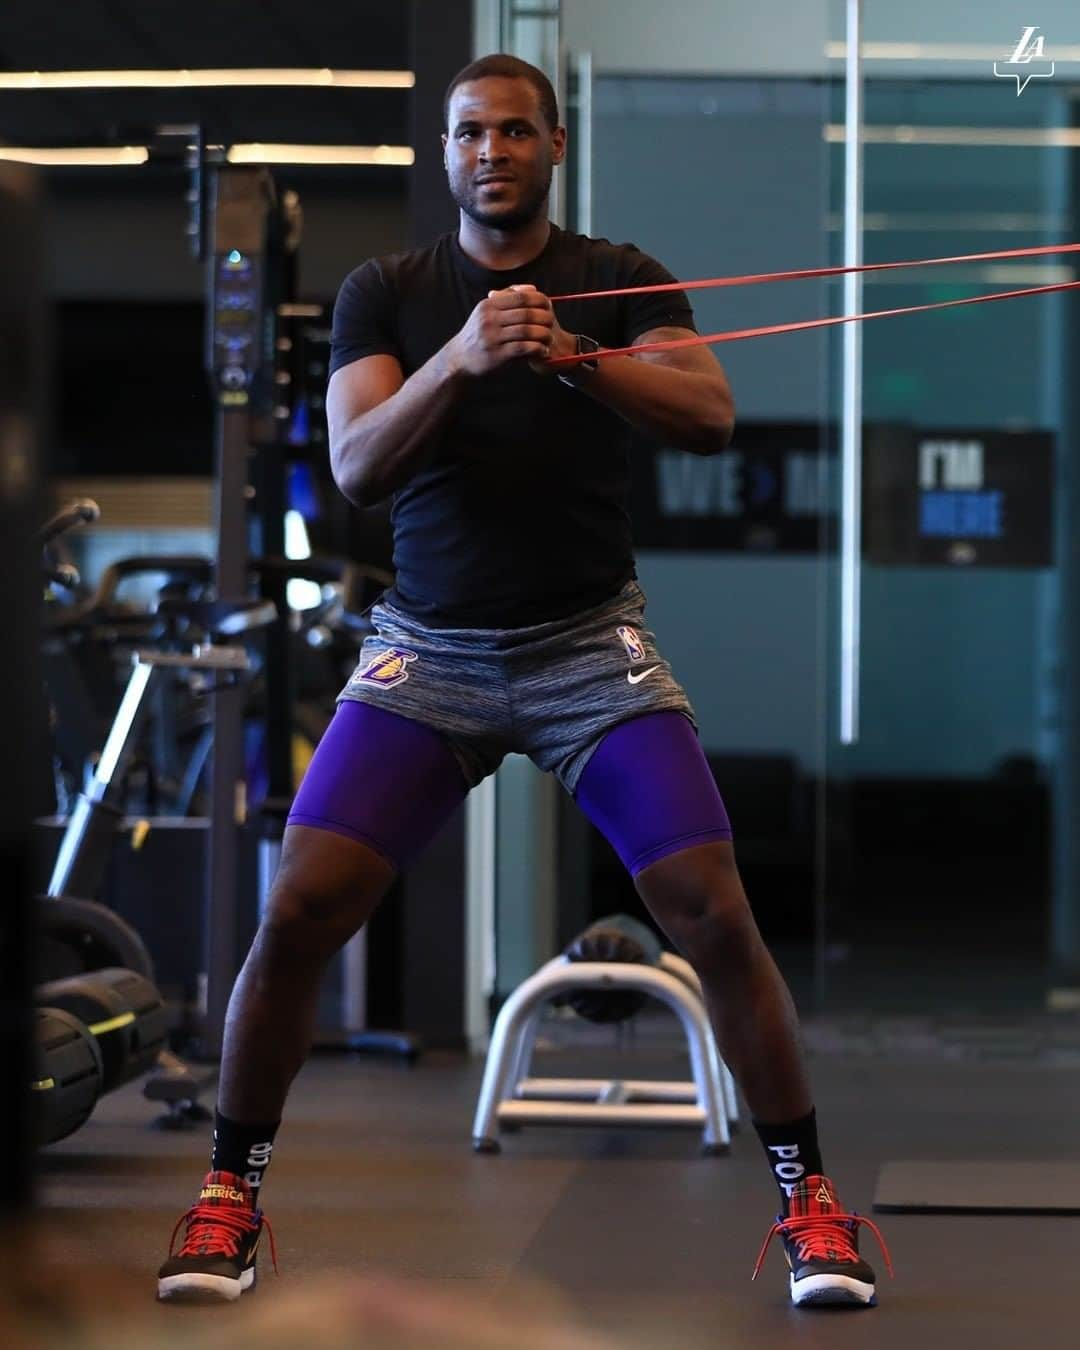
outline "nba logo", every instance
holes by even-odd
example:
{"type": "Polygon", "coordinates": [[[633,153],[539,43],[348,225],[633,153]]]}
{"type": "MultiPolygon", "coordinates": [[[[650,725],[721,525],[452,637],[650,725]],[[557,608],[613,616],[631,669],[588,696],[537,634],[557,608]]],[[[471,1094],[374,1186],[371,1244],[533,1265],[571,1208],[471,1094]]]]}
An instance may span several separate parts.
{"type": "Polygon", "coordinates": [[[633,627],[621,626],[616,630],[625,647],[631,661],[636,662],[644,661],[646,657],[646,652],[643,644],[637,632],[633,627]]]}

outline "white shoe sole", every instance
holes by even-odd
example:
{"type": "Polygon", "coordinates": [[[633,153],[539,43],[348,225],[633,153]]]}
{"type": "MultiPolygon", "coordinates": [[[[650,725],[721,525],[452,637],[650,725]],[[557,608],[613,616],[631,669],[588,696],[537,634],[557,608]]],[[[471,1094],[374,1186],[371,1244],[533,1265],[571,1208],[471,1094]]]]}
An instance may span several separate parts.
{"type": "Polygon", "coordinates": [[[158,1279],[158,1300],[175,1299],[197,1301],[234,1301],[253,1285],[255,1280],[255,1269],[253,1265],[241,1273],[238,1279],[195,1272],[188,1272],[158,1279]]]}
{"type": "Polygon", "coordinates": [[[832,1273],[805,1277],[796,1283],[794,1276],[790,1276],[790,1290],[792,1302],[797,1306],[846,1305],[875,1306],[875,1285],[832,1273]]]}

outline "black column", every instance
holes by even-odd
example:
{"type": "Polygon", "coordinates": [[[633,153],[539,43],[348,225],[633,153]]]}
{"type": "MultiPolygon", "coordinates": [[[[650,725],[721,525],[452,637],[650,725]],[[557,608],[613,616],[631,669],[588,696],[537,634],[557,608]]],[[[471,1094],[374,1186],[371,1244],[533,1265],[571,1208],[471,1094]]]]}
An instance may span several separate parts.
{"type": "Polygon", "coordinates": [[[472,0],[441,0],[436,4],[413,0],[410,24],[411,60],[416,82],[411,94],[410,139],[416,159],[410,171],[410,247],[417,247],[456,227],[459,215],[448,191],[440,136],[443,129],[443,96],[452,77],[473,59],[472,0]]]}
{"type": "Polygon", "coordinates": [[[38,459],[45,358],[40,280],[40,220],[33,181],[26,172],[6,165],[0,167],[0,573],[4,578],[7,653],[0,665],[0,706],[4,713],[3,751],[6,768],[0,779],[0,1078],[5,1096],[0,1121],[0,1219],[12,1219],[27,1207],[31,1198],[30,1086],[33,1076],[31,993],[32,949],[32,816],[42,805],[39,791],[48,761],[39,667],[40,550],[35,550],[32,533],[43,520],[38,459]]]}
{"type": "MultiPolygon", "coordinates": [[[[248,490],[253,424],[263,416],[267,402],[266,381],[272,378],[274,325],[267,315],[267,232],[274,191],[269,172],[261,167],[220,165],[214,172],[208,222],[207,360],[215,394],[215,583],[219,600],[236,601],[248,595],[248,490]],[[231,272],[229,258],[247,259],[246,271],[231,272]],[[241,334],[250,340],[237,354],[228,344],[241,334]],[[225,311],[235,320],[223,329],[220,315],[225,311]]],[[[239,835],[244,777],[244,687],[238,686],[216,692],[213,701],[213,751],[211,781],[211,817],[205,904],[206,1015],[200,1052],[209,1059],[219,1059],[223,1047],[225,1015],[240,962],[238,947],[239,835]]]]}

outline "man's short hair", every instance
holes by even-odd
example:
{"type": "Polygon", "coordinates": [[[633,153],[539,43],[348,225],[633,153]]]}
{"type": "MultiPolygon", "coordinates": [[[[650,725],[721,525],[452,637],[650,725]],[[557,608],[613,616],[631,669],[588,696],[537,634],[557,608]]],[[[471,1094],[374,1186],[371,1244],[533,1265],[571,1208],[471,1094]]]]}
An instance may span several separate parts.
{"type": "Polygon", "coordinates": [[[555,92],[549,80],[540,69],[512,55],[501,53],[495,53],[481,58],[469,64],[454,77],[447,89],[444,99],[444,128],[449,131],[449,110],[452,94],[459,85],[488,77],[514,78],[527,80],[537,91],[541,113],[550,131],[558,127],[558,107],[555,92]]]}

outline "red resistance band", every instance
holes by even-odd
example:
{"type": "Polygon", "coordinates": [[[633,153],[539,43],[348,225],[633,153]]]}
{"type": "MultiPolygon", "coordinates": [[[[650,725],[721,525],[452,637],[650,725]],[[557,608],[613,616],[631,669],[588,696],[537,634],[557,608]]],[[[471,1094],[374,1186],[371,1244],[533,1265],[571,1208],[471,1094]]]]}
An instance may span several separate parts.
{"type": "MultiPolygon", "coordinates": [[[[1070,290],[1080,288],[1079,280],[960,299],[871,312],[737,330],[639,345],[553,359],[548,364],[559,367],[612,356],[634,354],[727,342],[865,320],[1070,290]]],[[[1080,243],[848,267],[821,268],[670,283],[641,287],[633,287],[552,297],[553,303],[572,300],[756,284],[785,280],[816,278],[954,263],[1023,258],[1080,252],[1080,243]]]]}

